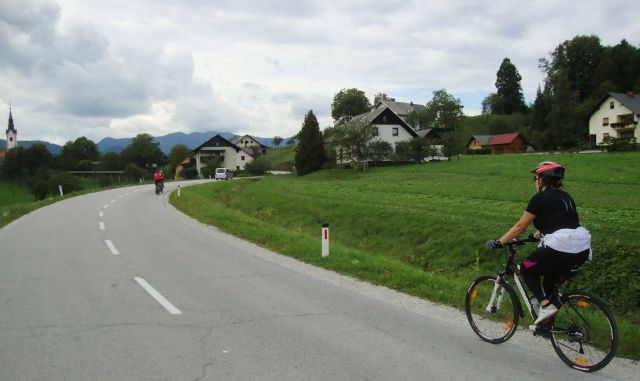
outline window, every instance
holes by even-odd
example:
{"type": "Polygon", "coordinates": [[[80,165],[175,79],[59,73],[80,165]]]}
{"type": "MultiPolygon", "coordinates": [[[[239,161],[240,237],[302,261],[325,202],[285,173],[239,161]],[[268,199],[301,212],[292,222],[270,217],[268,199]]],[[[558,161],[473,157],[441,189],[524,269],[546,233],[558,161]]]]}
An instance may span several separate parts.
{"type": "Polygon", "coordinates": [[[395,128],[393,128],[392,131],[392,136],[399,136],[399,132],[397,127],[395,128]]]}
{"type": "Polygon", "coordinates": [[[614,109],[614,103],[612,100],[609,104],[609,108],[612,109],[614,109]]]}
{"type": "Polygon", "coordinates": [[[241,161],[244,161],[245,160],[245,156],[242,155],[241,157],[241,161]]]}
{"type": "Polygon", "coordinates": [[[9,141],[12,142],[13,142],[13,137],[11,137],[13,136],[9,137],[9,141]]]}
{"type": "Polygon", "coordinates": [[[609,119],[608,117],[604,117],[602,121],[602,125],[605,126],[609,125],[609,119]]]}
{"type": "Polygon", "coordinates": [[[609,138],[609,133],[604,133],[603,135],[603,139],[605,139],[609,138]]]}
{"type": "Polygon", "coordinates": [[[385,114],[383,117],[383,123],[387,123],[387,117],[385,114]]]}
{"type": "Polygon", "coordinates": [[[379,135],[379,131],[377,127],[373,127],[372,130],[372,136],[377,136],[379,135]]]}

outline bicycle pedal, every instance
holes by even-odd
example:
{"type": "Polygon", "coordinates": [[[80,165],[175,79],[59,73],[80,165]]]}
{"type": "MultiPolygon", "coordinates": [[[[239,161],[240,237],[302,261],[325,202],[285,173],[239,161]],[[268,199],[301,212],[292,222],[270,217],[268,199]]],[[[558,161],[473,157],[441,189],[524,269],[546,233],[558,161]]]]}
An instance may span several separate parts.
{"type": "Polygon", "coordinates": [[[546,339],[550,339],[551,337],[551,327],[547,325],[538,325],[540,326],[534,325],[530,325],[529,328],[533,333],[534,336],[540,336],[546,339]]]}

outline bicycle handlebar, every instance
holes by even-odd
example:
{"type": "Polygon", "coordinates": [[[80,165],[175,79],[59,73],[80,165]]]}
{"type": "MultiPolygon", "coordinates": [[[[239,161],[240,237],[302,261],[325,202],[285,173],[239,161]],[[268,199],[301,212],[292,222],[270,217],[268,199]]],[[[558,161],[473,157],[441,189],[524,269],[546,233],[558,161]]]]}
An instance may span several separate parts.
{"type": "Polygon", "coordinates": [[[520,246],[525,244],[528,243],[538,242],[540,240],[533,238],[525,238],[523,239],[519,238],[515,238],[503,245],[505,247],[510,246],[508,247],[516,246],[520,246]]]}

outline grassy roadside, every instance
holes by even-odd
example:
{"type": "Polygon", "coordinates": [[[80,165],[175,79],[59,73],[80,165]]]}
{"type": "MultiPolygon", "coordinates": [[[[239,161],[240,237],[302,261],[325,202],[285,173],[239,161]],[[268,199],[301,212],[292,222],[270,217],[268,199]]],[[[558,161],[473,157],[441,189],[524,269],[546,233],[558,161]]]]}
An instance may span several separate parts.
{"type": "MultiPolygon", "coordinates": [[[[464,158],[459,162],[376,169],[363,173],[345,170],[325,171],[301,178],[272,176],[261,179],[185,188],[180,199],[171,194],[171,202],[178,208],[204,222],[273,250],[316,265],[417,296],[460,308],[469,282],[478,275],[498,271],[502,257],[483,249],[483,242],[507,229],[520,214],[533,190],[526,169],[546,158],[522,155],[498,158],[464,158]],[[325,222],[330,222],[332,238],[330,258],[320,259],[320,225],[325,222]]],[[[579,204],[583,223],[590,228],[599,244],[596,252],[603,258],[587,266],[585,279],[577,286],[598,292],[597,287],[625,287],[624,275],[632,279],[638,274],[626,274],[638,260],[638,244],[625,245],[618,242],[630,242],[636,235],[634,216],[640,208],[640,200],[614,196],[621,194],[636,194],[640,187],[638,160],[640,155],[594,156],[561,155],[552,159],[570,164],[572,179],[565,184],[579,204]],[[589,278],[602,272],[606,267],[617,269],[595,280],[589,278]],[[593,168],[605,168],[595,176],[593,168]],[[604,169],[623,167],[622,172],[604,169]]],[[[629,306],[616,312],[621,340],[618,354],[640,360],[640,325],[636,307],[629,306]]],[[[622,293],[637,303],[633,285],[622,293]]],[[[627,300],[617,300],[618,305],[626,306],[627,300]]]]}
{"type": "Polygon", "coordinates": [[[83,179],[85,190],[67,193],[62,196],[57,195],[40,201],[33,201],[34,197],[24,184],[0,180],[0,229],[15,220],[35,210],[62,200],[73,197],[98,191],[136,185],[139,184],[118,184],[103,188],[99,186],[94,182],[83,179]]]}

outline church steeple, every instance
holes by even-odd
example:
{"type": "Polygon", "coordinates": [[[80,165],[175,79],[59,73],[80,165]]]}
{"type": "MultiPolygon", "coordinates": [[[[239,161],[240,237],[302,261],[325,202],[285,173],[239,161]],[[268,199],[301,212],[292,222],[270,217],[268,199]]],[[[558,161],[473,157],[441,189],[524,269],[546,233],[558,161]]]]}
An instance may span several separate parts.
{"type": "Polygon", "coordinates": [[[15,128],[12,113],[11,106],[10,108],[10,112],[8,124],[8,130],[7,128],[6,133],[7,138],[6,140],[7,150],[17,147],[17,131],[15,128]]]}

